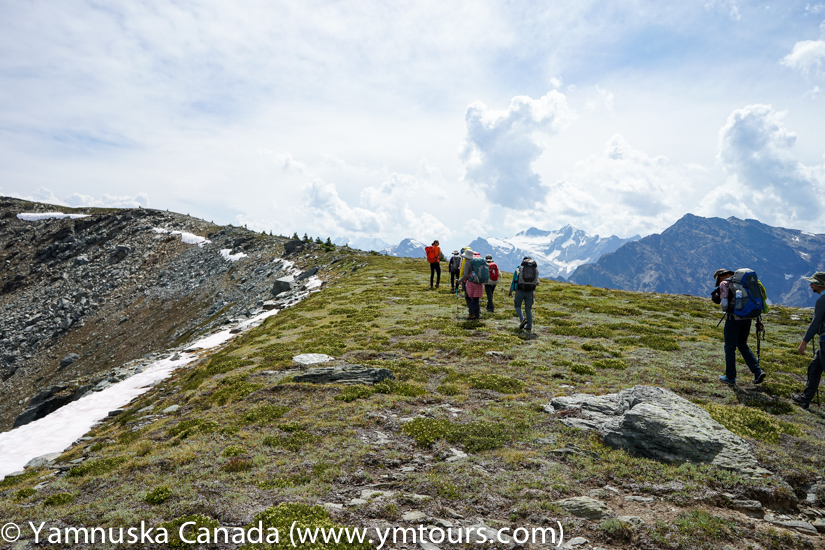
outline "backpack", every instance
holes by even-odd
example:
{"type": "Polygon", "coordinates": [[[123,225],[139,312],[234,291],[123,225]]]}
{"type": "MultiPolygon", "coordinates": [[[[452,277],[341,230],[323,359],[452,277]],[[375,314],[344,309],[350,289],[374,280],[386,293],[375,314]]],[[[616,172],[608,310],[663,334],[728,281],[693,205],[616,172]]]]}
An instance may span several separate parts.
{"type": "Polygon", "coordinates": [[[454,256],[450,259],[449,266],[449,270],[452,272],[457,273],[460,271],[461,257],[459,256],[454,256]]]}
{"type": "Polygon", "coordinates": [[[488,282],[490,277],[489,274],[489,269],[485,260],[481,258],[474,258],[470,261],[471,263],[472,274],[469,279],[469,280],[475,283],[484,284],[488,282]]]}
{"type": "Polygon", "coordinates": [[[517,288],[523,291],[534,291],[538,283],[538,271],[536,262],[532,260],[526,260],[522,262],[518,277],[517,288]]]}
{"type": "Polygon", "coordinates": [[[439,262],[439,256],[438,252],[434,246],[425,247],[426,256],[429,263],[435,263],[439,262]]]}
{"type": "Polygon", "coordinates": [[[729,299],[730,304],[729,309],[734,315],[748,319],[758,318],[766,309],[766,294],[763,286],[758,279],[757,275],[753,270],[746,268],[742,268],[737,270],[731,279],[730,291],[733,295],[729,299]]]}
{"type": "Polygon", "coordinates": [[[486,284],[493,286],[495,286],[499,279],[499,271],[497,266],[494,262],[490,262],[492,263],[487,264],[489,272],[489,280],[486,284]]]}

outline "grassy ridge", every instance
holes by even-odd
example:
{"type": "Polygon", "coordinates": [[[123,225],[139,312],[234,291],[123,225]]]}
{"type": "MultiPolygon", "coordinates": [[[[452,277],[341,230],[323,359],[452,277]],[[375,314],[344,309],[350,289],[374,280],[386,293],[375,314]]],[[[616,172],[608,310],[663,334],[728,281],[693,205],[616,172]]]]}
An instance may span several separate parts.
{"type": "Polygon", "coordinates": [[[91,442],[69,450],[61,460],[86,459],[59,479],[40,469],[0,483],[0,514],[8,521],[62,520],[71,525],[132,526],[144,521],[157,525],[190,517],[242,526],[257,517],[280,517],[279,502],[306,505],[321,513],[323,503],[346,504],[368,485],[391,489],[395,494],[334,511],[338,524],[364,526],[380,521],[399,522],[404,510],[417,509],[440,518],[448,508],[466,516],[522,526],[540,516],[564,516],[552,502],[560,498],[583,495],[605,485],[662,495],[674,510],[664,524],[650,524],[631,534],[609,522],[600,528],[570,519],[567,528],[608,544],[648,540],[666,548],[700,548],[718,541],[754,540],[767,547],[805,544],[770,531],[752,532],[730,519],[718,525],[693,509],[698,505],[711,509],[721,504],[712,494],[731,493],[745,498],[768,491],[782,498],[819,476],[825,463],[822,419],[790,406],[787,396],[803,384],[808,359],[797,355],[794,348],[807,324],[793,308],[775,307],[765,318],[769,338],[762,348],[762,363],[769,377],[761,389],[746,383],[748,370],[740,363],[741,392],[717,383],[724,366],[718,309],[708,300],[693,297],[625,292],[544,281],[537,292],[533,335],[518,332],[511,303],[498,289],[495,314],[484,314],[481,322],[466,322],[462,298],[456,320],[456,298],[446,289],[428,290],[429,268],[421,261],[371,255],[366,264],[296,306],[273,317],[220,352],[179,373],[133,403],[127,413],[94,429],[91,442]],[[666,387],[705,407],[713,417],[752,443],[762,466],[780,474],[774,478],[752,480],[705,465],[666,465],[602,446],[596,435],[566,428],[542,409],[552,397],[580,392],[610,393],[639,384],[666,387]],[[348,363],[389,368],[397,378],[374,387],[292,384],[293,354],[326,353],[348,363]],[[452,447],[471,454],[467,460],[448,462],[452,447]],[[182,406],[175,414],[159,414],[172,403],[182,406]],[[567,447],[581,452],[560,454],[551,451],[567,447]]]}

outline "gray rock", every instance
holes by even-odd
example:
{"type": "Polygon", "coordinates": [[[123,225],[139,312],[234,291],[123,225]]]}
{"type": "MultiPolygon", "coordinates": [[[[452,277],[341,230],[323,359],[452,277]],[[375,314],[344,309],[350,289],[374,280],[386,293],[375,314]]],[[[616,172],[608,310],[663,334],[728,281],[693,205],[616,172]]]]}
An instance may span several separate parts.
{"type": "Polygon", "coordinates": [[[617,520],[621,522],[629,525],[634,528],[638,527],[644,524],[644,521],[640,518],[636,516],[617,516],[617,520]]]}
{"type": "Polygon", "coordinates": [[[765,514],[763,506],[759,501],[751,500],[733,500],[731,503],[732,508],[738,511],[742,512],[751,517],[760,518],[764,517],[765,514]]]}
{"type": "Polygon", "coordinates": [[[35,468],[39,468],[51,464],[60,457],[62,453],[58,452],[50,453],[36,457],[30,460],[24,467],[24,469],[35,468]]]}
{"type": "Polygon", "coordinates": [[[280,293],[291,291],[296,285],[295,279],[292,275],[288,275],[277,279],[274,283],[272,289],[272,294],[277,297],[280,293]]]}
{"type": "Polygon", "coordinates": [[[552,410],[581,409],[581,418],[565,417],[559,420],[568,426],[598,431],[604,443],[615,448],[623,449],[633,454],[670,462],[686,461],[712,464],[748,475],[761,476],[771,473],[759,467],[747,442],[718,423],[702,408],[665,389],[647,386],[637,386],[614,394],[596,396],[585,394],[556,398],[551,401],[552,410]]]}
{"type": "Polygon", "coordinates": [[[319,272],[319,267],[313,267],[300,273],[295,279],[297,281],[301,281],[306,279],[315,275],[319,272]]]}
{"type": "Polygon", "coordinates": [[[654,501],[656,499],[653,497],[631,496],[627,496],[624,500],[628,501],[645,503],[649,503],[654,501]]]}
{"type": "Polygon", "coordinates": [[[564,546],[564,548],[579,548],[589,543],[588,539],[581,537],[576,537],[568,541],[564,546]]]}
{"type": "Polygon", "coordinates": [[[162,410],[162,413],[167,414],[173,413],[180,409],[180,405],[175,404],[177,405],[172,405],[162,410]]]}
{"type": "Polygon", "coordinates": [[[614,514],[607,504],[599,500],[584,496],[580,496],[559,500],[554,503],[570,513],[578,517],[589,519],[605,519],[613,516],[614,514]]]}
{"type": "Polygon", "coordinates": [[[70,365],[79,358],[79,355],[74,353],[70,353],[61,360],[59,364],[60,368],[64,368],[70,365]]]}
{"type": "Polygon", "coordinates": [[[413,510],[414,511],[409,511],[402,514],[402,520],[408,522],[417,523],[421,522],[427,518],[427,516],[424,512],[413,510]]]}
{"type": "Polygon", "coordinates": [[[812,524],[816,530],[820,533],[825,533],[825,519],[820,518],[813,521],[812,524]]]}
{"type": "Polygon", "coordinates": [[[293,254],[302,251],[305,247],[305,243],[300,240],[291,240],[284,244],[285,254],[293,254]]]}
{"type": "Polygon", "coordinates": [[[358,365],[346,365],[344,366],[313,368],[293,377],[293,381],[297,383],[310,383],[319,384],[334,383],[357,384],[374,384],[386,379],[395,379],[394,375],[390,370],[383,368],[371,368],[358,365]]]}
{"type": "Polygon", "coordinates": [[[790,520],[788,521],[771,521],[772,524],[778,526],[805,534],[814,536],[818,535],[818,529],[808,522],[797,520],[790,520]]]}

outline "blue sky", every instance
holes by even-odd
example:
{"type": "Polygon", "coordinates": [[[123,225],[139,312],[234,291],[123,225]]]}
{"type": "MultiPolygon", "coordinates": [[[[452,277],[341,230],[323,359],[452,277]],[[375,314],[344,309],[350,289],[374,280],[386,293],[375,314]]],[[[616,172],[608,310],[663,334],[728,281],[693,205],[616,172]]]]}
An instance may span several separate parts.
{"type": "Polygon", "coordinates": [[[626,236],[659,232],[688,212],[705,216],[755,218],[769,224],[825,233],[825,3],[718,0],[672,3],[640,0],[616,2],[402,2],[250,1],[233,4],[216,1],[0,1],[0,194],[75,206],[148,206],[277,233],[378,238],[393,244],[406,237],[458,246],[478,236],[507,237],[532,225],[553,230],[569,223],[592,234],[626,236]]]}

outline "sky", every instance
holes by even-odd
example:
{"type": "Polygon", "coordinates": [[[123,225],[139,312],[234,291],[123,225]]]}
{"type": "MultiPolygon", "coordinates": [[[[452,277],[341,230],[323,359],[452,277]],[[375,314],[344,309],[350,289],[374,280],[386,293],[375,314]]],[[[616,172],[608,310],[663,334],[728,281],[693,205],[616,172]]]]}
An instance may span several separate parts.
{"type": "Polygon", "coordinates": [[[720,0],[648,1],[361,1],[75,0],[0,0],[0,194],[68,206],[148,206],[276,234],[382,240],[392,245],[407,237],[453,249],[479,237],[509,237],[532,226],[549,231],[570,224],[592,235],[629,237],[660,232],[686,214],[757,219],[768,224],[825,234],[825,2],[720,0]]]}

